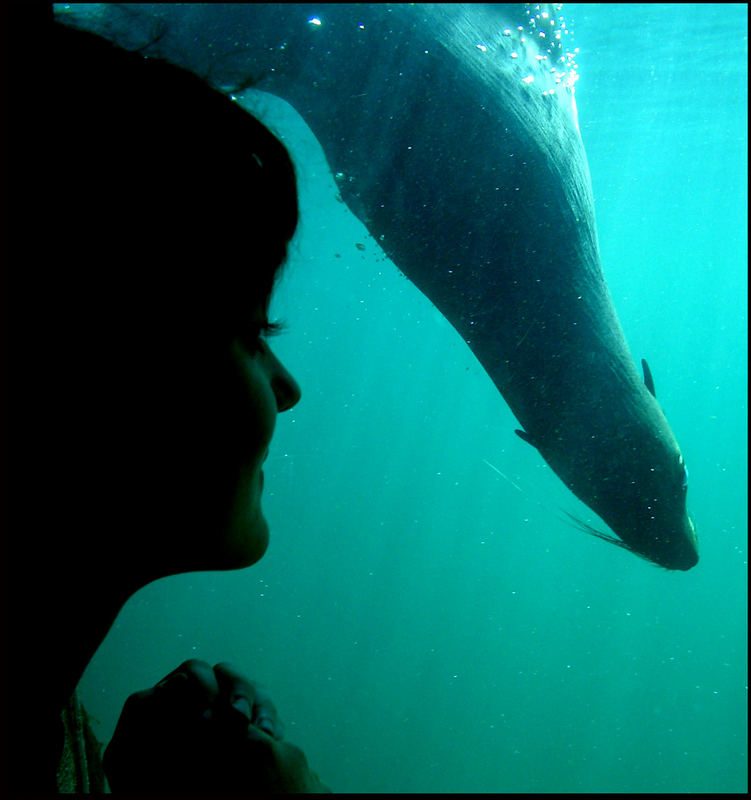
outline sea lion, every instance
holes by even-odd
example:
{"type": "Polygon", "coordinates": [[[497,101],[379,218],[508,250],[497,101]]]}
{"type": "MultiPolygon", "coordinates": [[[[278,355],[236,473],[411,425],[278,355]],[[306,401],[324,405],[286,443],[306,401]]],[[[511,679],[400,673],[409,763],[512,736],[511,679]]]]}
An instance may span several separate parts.
{"type": "Polygon", "coordinates": [[[678,444],[654,395],[653,382],[645,366],[646,386],[633,363],[601,269],[590,177],[574,101],[575,64],[564,21],[553,5],[361,4],[187,4],[169,9],[159,43],[180,53],[180,61],[227,87],[240,75],[252,76],[254,88],[283,97],[301,114],[322,146],[343,198],[402,272],[426,294],[466,341],[521,423],[520,436],[533,445],[566,485],[608,524],[616,535],[585,529],[668,569],[688,570],[698,562],[696,531],[686,509],[686,470],[678,444]]]}

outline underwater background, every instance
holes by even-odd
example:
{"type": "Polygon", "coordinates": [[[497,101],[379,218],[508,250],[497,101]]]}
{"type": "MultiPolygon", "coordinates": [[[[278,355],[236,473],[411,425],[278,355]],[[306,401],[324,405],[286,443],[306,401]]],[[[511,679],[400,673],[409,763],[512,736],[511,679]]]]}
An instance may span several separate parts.
{"type": "Polygon", "coordinates": [[[302,402],[280,418],[265,470],[265,510],[271,526],[271,545],[262,562],[242,572],[185,574],[147,585],[128,602],[78,687],[102,741],[108,741],[127,695],[152,685],[187,658],[232,662],[267,687],[286,725],[287,739],[301,746],[321,779],[337,792],[746,792],[747,772],[747,7],[722,4],[565,4],[564,11],[580,51],[576,100],[592,177],[603,268],[633,356],[649,360],[660,400],[690,470],[688,501],[700,542],[700,563],[687,573],[666,571],[563,523],[565,510],[596,526],[600,521],[563,486],[536,451],[513,434],[517,421],[462,339],[384,255],[359,221],[336,198],[336,184],[310,131],[287,105],[255,92],[254,109],[284,138],[299,168],[302,224],[271,311],[289,326],[272,345],[302,386],[302,402]]]}

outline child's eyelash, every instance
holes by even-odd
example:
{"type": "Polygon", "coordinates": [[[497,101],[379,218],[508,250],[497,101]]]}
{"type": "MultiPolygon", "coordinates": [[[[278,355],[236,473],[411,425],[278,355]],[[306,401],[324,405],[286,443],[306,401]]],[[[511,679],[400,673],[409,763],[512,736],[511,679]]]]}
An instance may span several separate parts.
{"type": "Polygon", "coordinates": [[[280,320],[276,320],[272,322],[267,322],[261,326],[260,334],[265,337],[269,337],[277,335],[283,332],[286,327],[286,323],[280,320]]]}
{"type": "Polygon", "coordinates": [[[269,322],[267,321],[259,325],[257,324],[239,334],[238,339],[248,353],[252,354],[263,351],[265,347],[265,340],[282,332],[286,326],[284,322],[278,321],[269,322]]]}

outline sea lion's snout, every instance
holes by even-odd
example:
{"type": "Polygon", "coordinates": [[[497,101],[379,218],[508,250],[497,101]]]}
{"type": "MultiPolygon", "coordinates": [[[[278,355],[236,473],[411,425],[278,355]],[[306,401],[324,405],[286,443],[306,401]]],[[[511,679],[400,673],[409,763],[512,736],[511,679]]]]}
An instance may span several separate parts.
{"type": "Polygon", "coordinates": [[[698,547],[698,538],[696,534],[695,527],[691,518],[687,516],[688,527],[685,545],[681,552],[680,565],[675,568],[685,570],[690,569],[697,564],[699,560],[698,547]]]}
{"type": "Polygon", "coordinates": [[[669,568],[677,570],[687,571],[696,565],[699,559],[698,553],[695,549],[691,549],[682,554],[669,568]]]}
{"type": "Polygon", "coordinates": [[[699,562],[698,545],[698,540],[693,522],[687,514],[683,533],[679,539],[680,545],[673,544],[668,552],[664,552],[655,560],[667,569],[686,571],[695,566],[699,562]]]}

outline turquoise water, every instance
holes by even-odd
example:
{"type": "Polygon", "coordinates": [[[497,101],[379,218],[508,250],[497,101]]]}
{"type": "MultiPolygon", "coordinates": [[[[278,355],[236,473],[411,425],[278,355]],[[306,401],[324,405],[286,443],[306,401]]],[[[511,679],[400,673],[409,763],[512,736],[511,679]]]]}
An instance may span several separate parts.
{"type": "Polygon", "coordinates": [[[517,422],[460,337],[382,254],[359,222],[335,198],[335,186],[315,142],[293,112],[265,97],[256,98],[262,112],[284,137],[300,166],[303,225],[274,306],[289,330],[273,343],[304,389],[301,404],[280,418],[266,471],[266,509],[273,533],[269,553],[258,565],[238,573],[185,575],[157,582],[132,597],[85,675],[80,692],[107,740],[127,694],[153,684],[185,658],[232,661],[268,687],[287,726],[287,738],[303,747],[313,767],[335,791],[428,792],[741,792],[747,790],[747,232],[747,12],[741,5],[564,5],[580,49],[577,105],[592,176],[604,270],[633,355],[649,359],[658,394],[690,469],[689,505],[700,539],[701,562],[690,573],[668,573],[561,522],[561,509],[597,522],[514,432],[517,422]]]}

